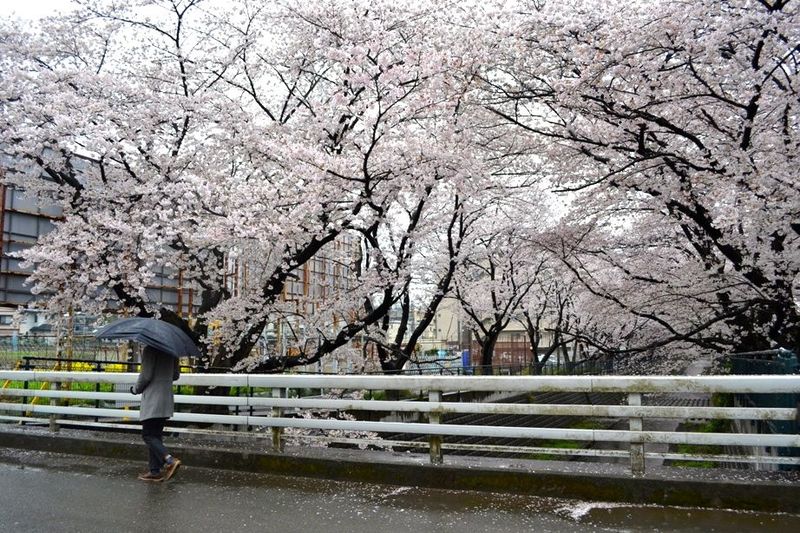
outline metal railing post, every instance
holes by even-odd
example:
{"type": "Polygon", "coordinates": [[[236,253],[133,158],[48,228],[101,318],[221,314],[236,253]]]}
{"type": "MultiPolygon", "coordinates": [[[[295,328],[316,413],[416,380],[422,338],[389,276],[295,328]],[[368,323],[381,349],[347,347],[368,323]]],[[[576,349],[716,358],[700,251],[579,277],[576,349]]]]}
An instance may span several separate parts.
{"type": "MultiPolygon", "coordinates": [[[[429,435],[430,462],[433,464],[443,464],[442,441],[442,436],[438,435],[429,435]]],[[[430,424],[441,424],[441,414],[431,411],[428,416],[430,424]]],[[[433,391],[429,391],[429,402],[441,402],[442,396],[441,391],[433,391]]]]}
{"type": "MultiPolygon", "coordinates": [[[[94,370],[96,372],[103,372],[104,370],[101,363],[98,361],[95,365],[94,370]]],[[[96,383],[95,386],[95,392],[100,392],[101,387],[100,383],[96,383]]],[[[100,400],[95,400],[95,408],[99,408],[100,406],[100,400]]],[[[99,418],[95,417],[95,422],[99,422],[99,418]]]]}
{"type": "MultiPolygon", "coordinates": [[[[279,427],[271,427],[272,435],[272,442],[273,450],[279,452],[283,452],[283,445],[282,438],[283,428],[279,427]]],[[[287,398],[287,389],[283,388],[275,387],[272,390],[272,398],[287,398]]],[[[271,417],[278,418],[282,416],[283,410],[281,407],[273,407],[271,413],[271,417]]]]}
{"type": "MultiPolygon", "coordinates": [[[[251,417],[255,416],[254,415],[254,411],[252,403],[248,399],[249,407],[248,414],[251,417]]],[[[251,385],[248,389],[248,398],[252,399],[254,395],[254,389],[251,385]]],[[[252,426],[248,424],[246,428],[248,432],[252,430],[252,426]]]]}
{"type": "MultiPolygon", "coordinates": [[[[59,427],[56,421],[56,415],[52,413],[49,417],[49,431],[54,432],[59,432],[59,427]]],[[[61,385],[60,383],[56,382],[52,382],[50,386],[50,390],[59,390],[61,385]]],[[[58,398],[51,398],[49,403],[52,406],[58,405],[58,398]]]]}
{"type": "MultiPolygon", "coordinates": [[[[631,470],[633,475],[643,475],[645,471],[645,466],[644,443],[638,442],[630,442],[630,454],[631,470]]],[[[631,417],[629,420],[629,429],[633,432],[641,432],[643,428],[642,418],[638,417],[631,417]]],[[[642,406],[642,399],[640,393],[628,393],[628,406],[642,406]]]]}
{"type": "MultiPolygon", "coordinates": [[[[237,416],[240,414],[240,409],[238,404],[237,403],[234,407],[234,415],[237,416]]],[[[241,389],[237,387],[235,396],[238,398],[241,396],[241,389]]],[[[234,431],[239,431],[239,426],[237,425],[231,425],[231,430],[234,431]]]]}
{"type": "MultiPolygon", "coordinates": [[[[24,371],[33,369],[30,363],[30,357],[23,357],[24,363],[21,369],[24,371]]],[[[29,389],[29,383],[26,378],[23,382],[23,389],[29,389]]],[[[23,395],[22,399],[22,403],[25,404],[27,403],[28,397],[23,395]]]]}

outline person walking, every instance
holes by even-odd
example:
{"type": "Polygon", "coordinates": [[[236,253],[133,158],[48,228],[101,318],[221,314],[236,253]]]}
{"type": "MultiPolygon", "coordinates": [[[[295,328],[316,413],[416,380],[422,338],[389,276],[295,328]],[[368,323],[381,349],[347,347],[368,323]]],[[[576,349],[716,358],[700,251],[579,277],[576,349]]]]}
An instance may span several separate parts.
{"type": "Polygon", "coordinates": [[[166,420],[174,415],[174,399],[172,382],[180,377],[180,366],[177,358],[146,345],[142,353],[141,368],[136,384],[129,390],[134,394],[142,394],[139,418],[142,424],[142,438],[148,449],[148,459],[149,470],[138,476],[139,480],[156,482],[169,480],[176,473],[182,462],[171,455],[163,443],[163,431],[166,420]]]}

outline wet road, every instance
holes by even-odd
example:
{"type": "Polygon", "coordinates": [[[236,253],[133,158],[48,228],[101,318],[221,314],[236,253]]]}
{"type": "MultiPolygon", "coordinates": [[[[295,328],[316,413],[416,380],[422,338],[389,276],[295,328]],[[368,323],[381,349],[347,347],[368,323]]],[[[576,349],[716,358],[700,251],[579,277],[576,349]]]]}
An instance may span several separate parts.
{"type": "Polygon", "coordinates": [[[477,532],[688,531],[705,532],[800,531],[800,515],[782,515],[611,504],[591,504],[571,500],[386,486],[230,472],[186,466],[168,483],[144,483],[135,478],[142,466],[138,463],[0,448],[0,530],[28,532],[170,532],[174,531],[377,532],[477,532]]]}

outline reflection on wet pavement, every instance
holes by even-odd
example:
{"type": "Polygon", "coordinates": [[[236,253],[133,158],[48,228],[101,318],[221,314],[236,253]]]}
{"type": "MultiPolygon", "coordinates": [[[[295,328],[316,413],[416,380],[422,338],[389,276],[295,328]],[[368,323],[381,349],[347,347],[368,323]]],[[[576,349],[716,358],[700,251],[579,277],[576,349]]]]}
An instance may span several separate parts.
{"type": "Polygon", "coordinates": [[[135,479],[145,462],[131,462],[0,448],[0,521],[4,529],[29,532],[78,531],[218,531],[223,530],[300,532],[317,531],[380,532],[384,533],[426,530],[441,532],[505,532],[528,531],[544,532],[581,531],[737,531],[800,531],[800,515],[779,515],[743,512],[597,503],[502,494],[351,483],[307,478],[295,478],[184,466],[174,480],[167,483],[145,483],[135,479]]]}

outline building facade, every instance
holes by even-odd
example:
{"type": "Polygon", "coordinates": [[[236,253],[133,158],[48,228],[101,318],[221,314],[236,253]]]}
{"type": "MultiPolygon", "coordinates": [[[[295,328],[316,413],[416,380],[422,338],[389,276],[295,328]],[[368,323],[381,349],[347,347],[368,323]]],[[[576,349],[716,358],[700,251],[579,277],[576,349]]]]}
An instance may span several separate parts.
{"type": "MultiPolygon", "coordinates": [[[[51,205],[42,205],[15,188],[0,184],[0,336],[16,333],[21,335],[32,334],[55,334],[47,329],[48,319],[42,312],[36,309],[36,297],[25,283],[26,278],[31,274],[31,270],[22,266],[22,260],[16,254],[34,245],[40,236],[52,231],[62,215],[60,209],[51,205]]],[[[182,277],[162,268],[157,274],[155,283],[147,289],[148,298],[187,317],[196,307],[192,288],[184,285],[182,277]]],[[[113,304],[108,309],[113,312],[113,304]]]]}

